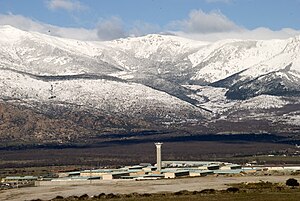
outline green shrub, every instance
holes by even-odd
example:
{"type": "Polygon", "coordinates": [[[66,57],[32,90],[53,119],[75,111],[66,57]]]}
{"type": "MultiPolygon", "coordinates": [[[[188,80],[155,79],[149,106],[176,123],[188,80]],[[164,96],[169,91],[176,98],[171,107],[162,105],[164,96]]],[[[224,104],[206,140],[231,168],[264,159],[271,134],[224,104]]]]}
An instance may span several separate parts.
{"type": "Polygon", "coordinates": [[[56,201],[57,200],[63,200],[65,198],[62,196],[58,195],[53,199],[51,199],[56,201]]]}
{"type": "Polygon", "coordinates": [[[89,196],[86,194],[81,195],[78,199],[81,200],[85,200],[89,199],[89,196]]]}
{"type": "Polygon", "coordinates": [[[110,193],[106,195],[106,198],[110,199],[119,197],[115,195],[116,194],[110,193]]]}
{"type": "Polygon", "coordinates": [[[140,196],[144,197],[151,197],[152,195],[148,193],[145,193],[140,196]]]}
{"type": "Polygon", "coordinates": [[[239,192],[239,188],[233,187],[229,187],[229,189],[228,187],[226,191],[231,193],[235,193],[239,192]]]}
{"type": "Polygon", "coordinates": [[[192,193],[186,190],[182,190],[182,191],[175,192],[174,195],[178,196],[179,195],[188,195],[192,193]]]}
{"type": "Polygon", "coordinates": [[[101,193],[97,196],[94,196],[94,198],[98,198],[99,199],[107,197],[106,196],[106,194],[105,193],[101,193]]]}
{"type": "Polygon", "coordinates": [[[211,194],[216,193],[216,190],[214,189],[205,189],[201,191],[200,192],[200,193],[207,194],[211,194]]]}
{"type": "Polygon", "coordinates": [[[287,186],[293,186],[291,187],[299,186],[299,184],[297,180],[293,178],[291,178],[287,180],[286,183],[287,186]]]}

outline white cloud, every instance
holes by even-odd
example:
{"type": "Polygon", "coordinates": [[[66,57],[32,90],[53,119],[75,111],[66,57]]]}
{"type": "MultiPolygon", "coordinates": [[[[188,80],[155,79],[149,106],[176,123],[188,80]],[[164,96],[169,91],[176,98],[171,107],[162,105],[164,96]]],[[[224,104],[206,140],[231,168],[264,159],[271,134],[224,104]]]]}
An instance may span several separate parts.
{"type": "Polygon", "coordinates": [[[230,20],[224,15],[219,11],[212,11],[208,13],[206,13],[201,10],[192,10],[189,15],[189,18],[184,20],[175,21],[170,24],[170,27],[174,29],[180,30],[187,33],[216,33],[232,31],[236,31],[240,29],[242,29],[235,24],[235,23],[230,20]]]}
{"type": "Polygon", "coordinates": [[[76,0],[48,0],[50,1],[46,1],[47,7],[51,10],[58,10],[60,9],[70,11],[77,11],[86,10],[87,8],[87,6],[83,5],[83,4],[76,0]]]}
{"type": "Polygon", "coordinates": [[[108,19],[101,20],[98,24],[97,27],[97,34],[100,40],[111,40],[126,37],[127,35],[127,34],[124,27],[123,21],[118,17],[115,17],[115,16],[108,19]]]}
{"type": "Polygon", "coordinates": [[[98,32],[94,29],[74,28],[59,27],[37,21],[31,19],[20,15],[12,15],[14,14],[2,15],[0,13],[0,25],[10,25],[25,31],[30,31],[39,32],[45,34],[62,37],[65,38],[71,38],[81,40],[98,40],[97,33],[98,32]]]}
{"type": "Polygon", "coordinates": [[[161,32],[161,27],[158,25],[148,23],[140,21],[136,21],[133,26],[129,32],[130,35],[133,36],[142,36],[148,34],[157,33],[161,32]]]}
{"type": "Polygon", "coordinates": [[[161,29],[157,26],[153,25],[147,23],[139,22],[134,23],[134,26],[127,32],[125,26],[121,19],[117,17],[113,17],[106,19],[100,20],[96,27],[92,29],[79,28],[61,27],[48,24],[44,23],[19,15],[10,14],[4,15],[0,14],[0,25],[10,25],[25,31],[32,31],[59,37],[76,39],[81,40],[110,40],[127,37],[128,36],[138,36],[145,35],[151,33],[156,33],[161,29]]]}
{"type": "Polygon", "coordinates": [[[162,29],[158,25],[147,23],[142,21],[138,21],[134,22],[132,26],[128,28],[126,28],[125,24],[122,20],[121,18],[114,16],[107,19],[100,20],[97,26],[97,30],[98,36],[100,40],[111,40],[120,38],[124,38],[129,36],[136,37],[154,33],[160,33],[162,29]]]}
{"type": "MultiPolygon", "coordinates": [[[[171,33],[180,36],[197,40],[209,41],[213,41],[225,39],[262,39],[282,39],[292,37],[300,34],[300,30],[286,29],[275,31],[268,28],[262,27],[251,30],[242,27],[237,25],[229,19],[219,11],[213,11],[206,13],[201,10],[194,10],[190,12],[188,19],[181,20],[172,22],[170,28],[172,29],[171,33]]],[[[209,0],[212,1],[218,1],[216,0],[209,0]]]]}
{"type": "Polygon", "coordinates": [[[26,31],[31,31],[46,32],[47,30],[46,26],[38,22],[22,16],[20,15],[15,15],[11,14],[5,15],[0,14],[0,25],[10,25],[23,30],[26,31]]]}
{"type": "MultiPolygon", "coordinates": [[[[10,25],[26,31],[33,31],[54,36],[83,40],[109,40],[131,36],[140,36],[152,33],[165,33],[177,35],[182,37],[205,41],[213,41],[225,39],[283,39],[295,36],[296,35],[300,35],[300,30],[296,30],[288,28],[275,31],[264,27],[262,27],[251,30],[239,27],[229,20],[234,25],[226,26],[221,26],[222,23],[215,23],[214,27],[219,26],[219,28],[210,28],[203,31],[203,28],[197,28],[198,24],[193,28],[186,29],[188,28],[185,26],[178,26],[177,29],[170,30],[169,27],[163,29],[157,25],[150,24],[140,21],[136,22],[131,26],[127,30],[121,18],[113,17],[99,21],[98,25],[91,29],[60,27],[40,22],[20,15],[8,14],[6,15],[0,14],[0,25],[10,25]]],[[[211,17],[209,22],[214,23],[211,17]]],[[[219,21],[218,17],[215,21],[219,21]]],[[[197,20],[190,20],[194,22],[197,20]]],[[[183,22],[188,20],[182,20],[183,22]]]]}
{"type": "Polygon", "coordinates": [[[300,35],[300,30],[288,29],[289,28],[278,30],[279,31],[274,31],[264,27],[260,27],[252,30],[245,29],[237,31],[226,32],[218,33],[208,33],[210,34],[202,33],[188,33],[180,31],[175,32],[171,32],[174,34],[178,36],[179,36],[196,40],[205,41],[214,41],[228,39],[243,39],[248,40],[246,39],[259,40],[280,39],[284,39],[288,38],[293,37],[296,35],[300,35]]]}

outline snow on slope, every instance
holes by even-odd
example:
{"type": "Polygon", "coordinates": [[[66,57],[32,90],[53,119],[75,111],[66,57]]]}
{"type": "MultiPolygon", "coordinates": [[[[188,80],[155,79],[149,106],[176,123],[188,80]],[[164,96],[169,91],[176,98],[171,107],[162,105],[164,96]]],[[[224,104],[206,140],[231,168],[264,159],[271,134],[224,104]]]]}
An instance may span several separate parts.
{"type": "Polygon", "coordinates": [[[272,109],[276,109],[281,108],[290,103],[290,102],[286,100],[282,97],[273,96],[269,95],[262,95],[245,100],[228,100],[225,95],[228,89],[224,88],[217,88],[209,86],[187,85],[184,86],[188,88],[196,91],[196,94],[191,96],[193,98],[199,100],[199,106],[207,109],[212,111],[216,114],[221,114],[227,111],[232,110],[249,110],[272,109]]]}
{"type": "Polygon", "coordinates": [[[234,106],[238,101],[228,100],[225,95],[227,89],[223,88],[219,88],[207,86],[190,85],[186,85],[184,86],[190,89],[195,90],[196,93],[190,97],[199,101],[198,105],[211,111],[216,114],[220,114],[234,106]]]}
{"type": "Polygon", "coordinates": [[[285,69],[287,71],[295,71],[300,72],[300,36],[296,36],[296,37],[289,39],[285,41],[285,45],[283,49],[279,49],[281,50],[280,54],[277,55],[273,57],[250,68],[246,71],[241,74],[242,76],[246,77],[250,77],[254,78],[268,73],[277,71],[285,69]]]}
{"type": "Polygon", "coordinates": [[[148,35],[144,37],[122,39],[106,43],[106,45],[112,48],[109,53],[104,53],[105,61],[113,63],[122,66],[127,69],[143,73],[148,72],[156,74],[173,73],[174,75],[190,73],[190,80],[203,80],[209,83],[215,82],[242,71],[246,69],[245,75],[253,77],[283,68],[291,61],[294,63],[291,69],[298,68],[300,63],[299,48],[299,36],[291,39],[281,40],[224,40],[213,43],[208,43],[183,39],[173,36],[148,35]],[[155,70],[150,71],[151,67],[155,70]]]}
{"type": "Polygon", "coordinates": [[[16,29],[10,26],[2,26],[0,29],[0,67],[5,68],[14,68],[14,69],[37,74],[50,74],[54,75],[63,74],[94,73],[108,73],[120,71],[120,67],[109,64],[95,57],[103,49],[105,49],[104,45],[94,42],[84,42],[75,40],[58,38],[33,32],[27,32],[16,29]]]}
{"type": "Polygon", "coordinates": [[[300,46],[300,36],[285,40],[256,41],[252,40],[225,40],[214,43],[208,43],[189,40],[174,36],[162,35],[158,35],[154,34],[142,37],[122,39],[108,42],[84,42],[76,40],[58,38],[33,32],[27,32],[16,29],[10,26],[0,26],[0,68],[6,69],[9,68],[40,75],[65,75],[89,73],[98,74],[106,74],[127,79],[132,79],[138,75],[162,75],[164,79],[170,80],[174,79],[174,82],[187,83],[194,80],[203,80],[209,83],[223,79],[236,73],[240,73],[239,81],[254,79],[261,75],[280,70],[284,70],[297,79],[300,77],[300,56],[299,52],[300,46]]]}
{"type": "Polygon", "coordinates": [[[101,51],[101,48],[105,48],[103,43],[91,42],[82,41],[71,39],[61,38],[43,34],[36,32],[27,32],[13,27],[8,25],[3,25],[5,26],[0,26],[0,32],[1,36],[0,40],[1,44],[9,46],[14,46],[20,42],[24,40],[31,40],[37,43],[51,44],[53,46],[62,49],[66,51],[77,53],[83,55],[91,56],[95,56],[99,52],[97,51],[101,51]]]}
{"type": "Polygon", "coordinates": [[[23,100],[27,102],[36,101],[44,103],[62,103],[66,105],[73,104],[81,106],[87,109],[98,110],[102,111],[108,114],[131,116],[151,117],[171,119],[179,119],[188,118],[193,116],[201,117],[205,112],[194,106],[178,99],[163,92],[157,91],[143,85],[134,83],[119,82],[102,79],[96,80],[87,80],[83,79],[69,80],[60,80],[44,81],[28,75],[21,74],[7,70],[0,70],[0,83],[1,99],[12,99],[23,100]]]}
{"type": "Polygon", "coordinates": [[[173,61],[178,59],[177,56],[186,54],[203,46],[209,44],[206,42],[195,41],[191,40],[182,38],[176,36],[166,35],[151,34],[143,37],[121,39],[106,43],[107,45],[117,49],[125,52],[129,52],[136,58],[151,59],[155,58],[159,61],[169,60],[173,61]]]}
{"type": "MultiPolygon", "coordinates": [[[[123,39],[107,42],[86,42],[75,40],[55,37],[33,32],[27,32],[19,30],[10,26],[0,26],[0,66],[37,74],[51,75],[64,74],[89,73],[117,73],[121,71],[128,70],[133,71],[137,69],[141,71],[146,71],[152,67],[156,68],[162,62],[182,62],[183,58],[185,59],[184,63],[189,62],[186,56],[201,46],[207,43],[193,41],[173,36],[150,35],[144,37],[123,39]]],[[[161,71],[165,71],[163,66],[161,71]]]]}
{"type": "Polygon", "coordinates": [[[285,100],[281,97],[272,96],[268,95],[263,95],[256,97],[243,101],[242,102],[239,106],[245,109],[267,109],[280,108],[288,104],[289,102],[285,100]]]}
{"type": "Polygon", "coordinates": [[[38,33],[21,31],[10,26],[0,26],[0,67],[13,68],[24,71],[39,74],[65,74],[88,73],[117,74],[124,70],[126,75],[126,73],[135,72],[139,73],[166,74],[177,76],[181,74],[188,75],[185,79],[198,80],[203,80],[210,83],[220,80],[239,72],[246,70],[241,76],[252,78],[267,73],[281,69],[292,63],[291,70],[295,70],[300,71],[300,58],[299,54],[300,44],[300,36],[285,40],[272,40],[266,41],[244,40],[226,40],[210,43],[190,40],[174,36],[153,34],[141,37],[122,39],[106,42],[86,42],[49,36],[38,33]]]}
{"type": "MultiPolygon", "coordinates": [[[[210,110],[222,119],[226,118],[228,114],[234,113],[239,115],[241,111],[252,111],[251,115],[255,116],[252,109],[265,110],[281,109],[292,103],[284,99],[281,95],[275,96],[267,95],[274,86],[281,86],[283,91],[290,86],[296,93],[300,86],[300,36],[284,40],[257,41],[253,40],[226,40],[210,43],[189,40],[174,36],[152,34],[144,37],[122,39],[108,42],[86,42],[75,40],[59,38],[32,32],[25,32],[9,26],[0,26],[0,98],[7,99],[19,99],[28,102],[36,102],[56,104],[72,104],[79,105],[89,110],[99,110],[109,114],[143,118],[161,118],[167,121],[179,120],[193,118],[200,118],[204,115],[209,116],[200,107],[210,110]],[[232,78],[240,82],[242,86],[236,86],[236,91],[226,88],[206,86],[184,85],[193,92],[180,89],[181,85],[195,81],[216,82],[237,73],[239,76],[232,78]],[[75,75],[78,74],[95,74],[109,75],[133,82],[104,79],[92,79],[46,80],[38,78],[34,75],[75,75]],[[230,100],[226,95],[230,90],[238,93],[240,89],[244,89],[245,100],[230,100]],[[181,91],[185,92],[184,96],[197,100],[191,104],[187,103],[187,99],[179,99],[181,91]],[[26,74],[22,72],[32,73],[33,75],[26,74]],[[248,85],[243,82],[248,80],[248,85]]],[[[291,120],[293,115],[285,117],[291,120]]],[[[299,114],[295,113],[295,120],[299,114]]],[[[264,112],[258,115],[264,116],[264,112]]]]}
{"type": "Polygon", "coordinates": [[[214,82],[225,78],[241,71],[255,65],[272,58],[283,50],[287,43],[283,40],[257,41],[245,41],[227,40],[225,41],[221,41],[207,47],[201,49],[197,52],[189,57],[190,59],[194,61],[194,66],[200,68],[198,72],[191,78],[194,80],[203,79],[208,82],[214,82]]]}
{"type": "Polygon", "coordinates": [[[152,34],[145,36],[141,37],[121,39],[108,42],[104,43],[109,49],[104,50],[101,55],[101,58],[106,62],[120,66],[130,71],[138,72],[142,73],[161,74],[168,73],[173,70],[174,72],[178,73],[185,69],[189,68],[191,64],[187,56],[196,51],[198,48],[208,44],[207,42],[203,42],[190,40],[182,38],[176,36],[152,34]]]}

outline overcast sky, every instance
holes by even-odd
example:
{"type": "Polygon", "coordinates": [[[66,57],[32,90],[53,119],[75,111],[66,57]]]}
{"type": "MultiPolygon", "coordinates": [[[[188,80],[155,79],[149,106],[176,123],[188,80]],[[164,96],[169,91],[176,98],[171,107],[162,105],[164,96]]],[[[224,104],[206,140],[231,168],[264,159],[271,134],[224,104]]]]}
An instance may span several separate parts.
{"type": "Polygon", "coordinates": [[[207,40],[212,41],[229,38],[254,39],[262,39],[285,38],[291,37],[295,35],[300,35],[300,0],[0,0],[0,25],[11,25],[24,30],[31,31],[37,31],[43,33],[62,37],[86,40],[109,40],[131,36],[141,36],[146,34],[155,33],[173,34],[198,40],[207,40]]]}

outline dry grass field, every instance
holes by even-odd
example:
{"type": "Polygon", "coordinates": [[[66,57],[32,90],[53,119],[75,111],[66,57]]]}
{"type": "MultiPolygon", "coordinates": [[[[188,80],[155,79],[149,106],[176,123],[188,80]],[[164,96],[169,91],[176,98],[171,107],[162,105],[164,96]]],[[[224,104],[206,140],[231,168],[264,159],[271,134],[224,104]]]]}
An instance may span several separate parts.
{"type": "MultiPolygon", "coordinates": [[[[299,188],[293,189],[284,185],[286,180],[291,176],[254,176],[232,177],[221,176],[217,177],[213,176],[206,177],[189,178],[164,180],[142,181],[135,181],[121,180],[105,181],[96,184],[82,185],[47,186],[31,187],[5,190],[0,193],[0,200],[11,201],[38,200],[36,199],[46,200],[50,200],[59,196],[58,198],[65,198],[65,201],[73,200],[77,200],[82,196],[86,194],[86,198],[94,200],[101,200],[105,199],[114,200],[171,200],[175,199],[182,200],[225,200],[233,197],[237,200],[243,200],[246,196],[248,200],[257,200],[270,197],[277,198],[273,200],[290,200],[285,197],[295,200],[300,197],[300,192],[299,188]],[[238,188],[239,192],[227,191],[230,187],[238,188]],[[258,185],[248,185],[248,184],[258,183],[258,185]],[[205,190],[207,189],[215,189],[213,190],[205,190]]],[[[299,181],[300,181],[300,176],[292,176],[299,181]]]]}
{"type": "MultiPolygon", "coordinates": [[[[92,147],[70,148],[44,148],[13,150],[0,150],[0,168],[34,167],[49,166],[64,166],[75,165],[92,167],[107,166],[128,165],[137,164],[143,162],[156,163],[154,142],[142,142],[140,143],[127,143],[106,144],[92,147]]],[[[162,154],[163,160],[221,160],[237,162],[247,162],[245,157],[254,155],[291,153],[295,152],[295,145],[280,143],[247,141],[243,140],[233,140],[229,141],[192,141],[170,142],[165,142],[162,149],[162,154]]],[[[300,160],[294,160],[290,158],[281,158],[278,162],[287,163],[300,163],[300,160]]]]}

